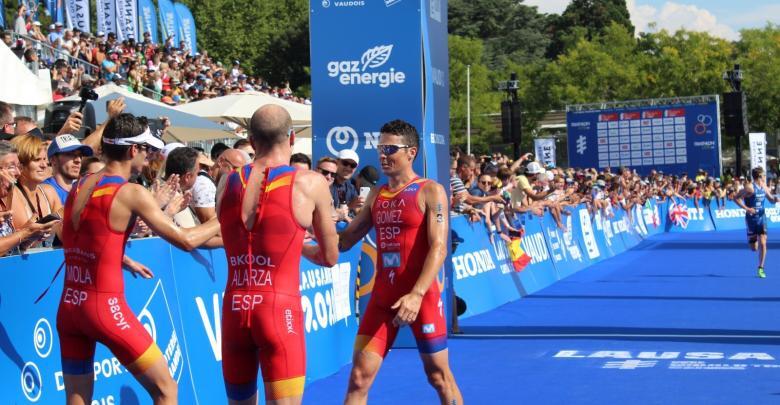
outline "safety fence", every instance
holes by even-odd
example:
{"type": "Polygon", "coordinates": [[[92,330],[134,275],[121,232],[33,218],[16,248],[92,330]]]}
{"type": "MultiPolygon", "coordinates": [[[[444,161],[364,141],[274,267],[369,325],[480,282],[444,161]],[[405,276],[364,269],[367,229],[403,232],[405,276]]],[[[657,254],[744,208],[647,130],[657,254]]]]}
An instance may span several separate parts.
{"type": "MultiPolygon", "coordinates": [[[[466,302],[467,309],[461,318],[483,313],[542,289],[597,262],[618,255],[657,233],[744,229],[744,213],[731,201],[722,209],[711,206],[696,206],[689,201],[650,202],[629,210],[615,209],[608,215],[590,212],[585,205],[568,208],[562,217],[565,228],[561,230],[548,212],[542,216],[518,215],[516,225],[523,225],[524,235],[508,244],[497,235],[491,235],[482,222],[471,223],[464,217],[453,217],[451,225],[453,241],[459,242],[452,255],[452,279],[455,293],[466,302]]],[[[156,276],[150,280],[125,276],[127,303],[160,347],[178,384],[180,403],[226,403],[221,376],[221,313],[227,269],[224,251],[220,249],[184,252],[157,238],[130,241],[126,254],[152,268],[156,276]]],[[[64,403],[64,389],[56,330],[56,313],[62,290],[62,279],[55,280],[47,294],[35,305],[35,300],[46,288],[63,259],[61,249],[0,259],[3,281],[0,286],[0,378],[3,382],[4,403],[64,403]]],[[[339,263],[331,268],[323,268],[301,260],[301,290],[307,354],[307,383],[335,372],[350,361],[358,320],[357,294],[364,307],[375,281],[376,245],[369,236],[364,243],[341,255],[339,263]]],[[[94,360],[95,384],[94,405],[148,403],[148,398],[144,390],[105,347],[98,345],[94,360]]],[[[770,227],[780,227],[780,209],[768,208],[767,215],[770,227]]],[[[402,346],[411,339],[405,331],[399,337],[402,346]]],[[[441,274],[436,282],[445,285],[441,274]]],[[[263,387],[259,384],[261,399],[263,387]]]]}

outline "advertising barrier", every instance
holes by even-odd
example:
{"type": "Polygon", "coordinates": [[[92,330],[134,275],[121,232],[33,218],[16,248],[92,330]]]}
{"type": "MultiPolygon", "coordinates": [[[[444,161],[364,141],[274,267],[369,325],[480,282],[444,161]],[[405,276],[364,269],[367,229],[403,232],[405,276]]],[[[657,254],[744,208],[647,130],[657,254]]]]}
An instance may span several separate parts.
{"type": "Polygon", "coordinates": [[[701,201],[698,205],[698,209],[692,199],[685,200],[673,198],[666,201],[667,214],[665,221],[665,230],[668,232],[693,232],[714,231],[715,227],[710,213],[710,209],[701,201]]]}
{"type": "MultiPolygon", "coordinates": [[[[152,238],[129,242],[127,254],[152,269],[155,278],[149,280],[125,276],[126,297],[129,306],[152,336],[167,360],[170,372],[179,385],[179,402],[184,403],[226,403],[226,398],[221,375],[221,310],[227,269],[223,250],[197,250],[189,253],[178,250],[160,239],[152,238]]],[[[0,347],[4,355],[0,365],[0,376],[5,382],[4,396],[9,403],[64,403],[64,392],[56,324],[56,314],[62,292],[62,275],[52,283],[51,288],[38,304],[32,304],[47,286],[63,259],[61,249],[0,259],[5,279],[0,288],[0,347]]],[[[338,265],[331,268],[323,268],[301,260],[301,295],[307,347],[307,383],[333,373],[350,361],[358,323],[354,313],[356,271],[360,245],[341,255],[338,265]]],[[[93,404],[146,403],[148,395],[132,376],[103,345],[98,344],[94,360],[96,380],[93,404]]],[[[263,397],[263,384],[260,380],[259,393],[263,397]]]]}

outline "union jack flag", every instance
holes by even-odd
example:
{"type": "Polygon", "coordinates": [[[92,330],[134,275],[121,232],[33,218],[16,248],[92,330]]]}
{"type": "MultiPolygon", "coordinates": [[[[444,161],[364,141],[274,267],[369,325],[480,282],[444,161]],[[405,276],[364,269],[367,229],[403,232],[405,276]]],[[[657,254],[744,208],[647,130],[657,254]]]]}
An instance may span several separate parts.
{"type": "Polygon", "coordinates": [[[686,230],[688,223],[689,219],[688,212],[688,206],[684,203],[671,203],[669,210],[669,217],[673,222],[676,226],[679,226],[686,230]]]}

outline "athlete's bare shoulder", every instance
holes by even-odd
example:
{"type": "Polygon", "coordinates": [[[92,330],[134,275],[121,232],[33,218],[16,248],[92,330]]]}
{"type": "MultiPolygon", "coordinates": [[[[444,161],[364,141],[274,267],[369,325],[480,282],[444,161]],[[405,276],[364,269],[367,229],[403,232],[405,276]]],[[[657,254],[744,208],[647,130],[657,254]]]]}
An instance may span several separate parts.
{"type": "Polygon", "coordinates": [[[295,187],[303,190],[308,193],[314,193],[329,189],[326,179],[321,174],[311,170],[299,170],[296,172],[295,183],[295,187]]]}

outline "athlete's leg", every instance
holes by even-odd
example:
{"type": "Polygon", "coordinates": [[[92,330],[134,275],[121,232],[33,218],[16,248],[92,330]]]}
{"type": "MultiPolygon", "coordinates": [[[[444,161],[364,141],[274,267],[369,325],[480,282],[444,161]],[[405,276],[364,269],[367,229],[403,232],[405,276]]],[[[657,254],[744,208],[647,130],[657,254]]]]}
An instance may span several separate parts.
{"type": "MultiPolygon", "coordinates": [[[[151,397],[155,405],[177,404],[177,384],[173,379],[168,368],[167,362],[164,357],[160,356],[150,365],[144,363],[143,355],[142,358],[127,367],[139,382],[144,387],[151,397]]],[[[149,349],[160,351],[155,344],[149,349]]]]}
{"type": "Polygon", "coordinates": [[[355,343],[352,367],[345,404],[351,405],[356,404],[366,404],[369,390],[373,383],[384,359],[398,332],[398,328],[392,325],[392,320],[395,315],[395,311],[390,311],[380,307],[371,299],[361,320],[355,343]]]}
{"type": "Polygon", "coordinates": [[[759,235],[758,240],[759,264],[758,264],[760,268],[764,267],[766,252],[767,235],[765,233],[759,235]]]}
{"type": "Polygon", "coordinates": [[[448,358],[448,348],[435,353],[420,353],[429,384],[436,390],[442,405],[459,405],[463,403],[463,399],[455,380],[454,376],[449,367],[448,358]]]}
{"type": "Polygon", "coordinates": [[[384,359],[378,354],[371,351],[355,351],[353,355],[353,361],[345,404],[350,405],[362,405],[367,403],[368,394],[369,390],[372,385],[384,359]]]}
{"type": "Polygon", "coordinates": [[[67,374],[63,373],[63,381],[65,386],[66,400],[66,405],[89,405],[92,401],[94,382],[94,372],[83,374],[67,374]]]}

